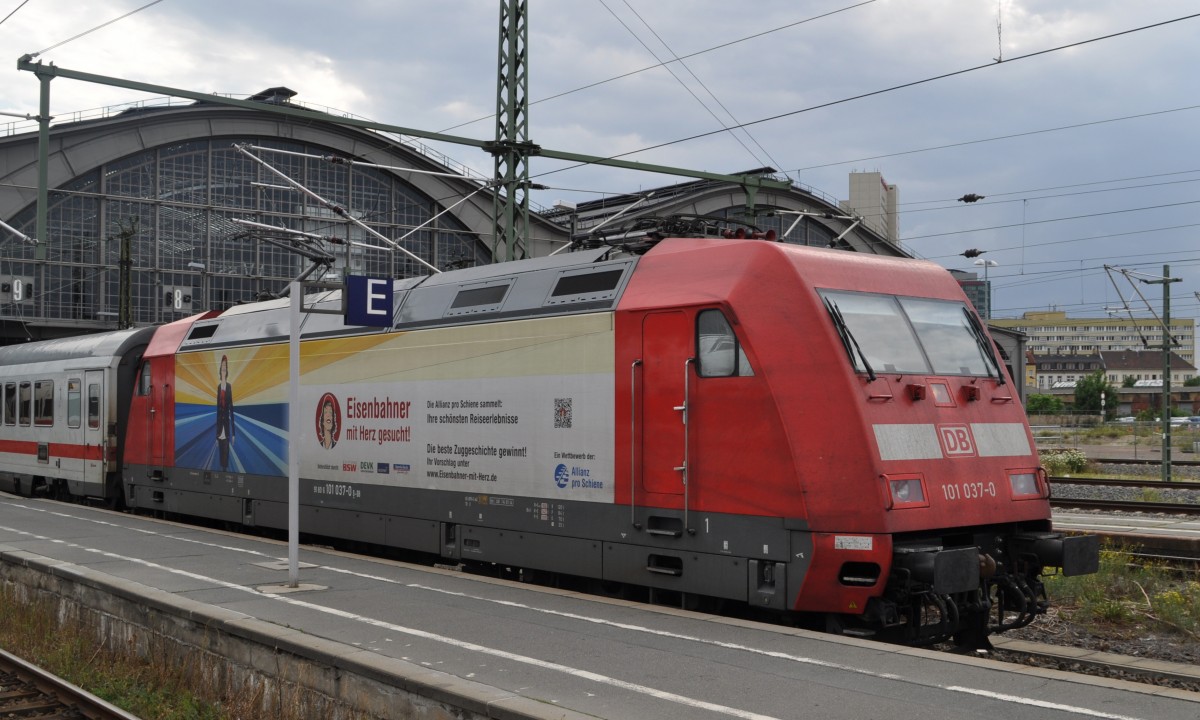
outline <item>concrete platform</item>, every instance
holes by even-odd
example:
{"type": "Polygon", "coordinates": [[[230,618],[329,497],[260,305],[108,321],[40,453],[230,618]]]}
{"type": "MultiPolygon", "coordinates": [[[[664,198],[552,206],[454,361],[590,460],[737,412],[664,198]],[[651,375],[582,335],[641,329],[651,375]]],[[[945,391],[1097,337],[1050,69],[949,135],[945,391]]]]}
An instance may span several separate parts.
{"type": "Polygon", "coordinates": [[[1171,515],[1151,513],[1118,515],[1080,511],[1074,512],[1056,509],[1053,513],[1053,526],[1055,530],[1096,534],[1121,545],[1137,549],[1142,552],[1190,557],[1200,554],[1200,522],[1193,516],[1171,515]]]}
{"type": "Polygon", "coordinates": [[[354,707],[381,717],[599,718],[887,718],[898,720],[1073,718],[1192,720],[1200,715],[1200,694],[1011,665],[624,602],[304,547],[299,592],[272,592],[287,581],[285,544],[49,501],[0,497],[0,580],[85,608],[128,642],[147,642],[133,628],[155,626],[161,638],[188,646],[178,652],[206,652],[240,672],[255,672],[280,687],[302,687],[325,718],[354,707]]]}

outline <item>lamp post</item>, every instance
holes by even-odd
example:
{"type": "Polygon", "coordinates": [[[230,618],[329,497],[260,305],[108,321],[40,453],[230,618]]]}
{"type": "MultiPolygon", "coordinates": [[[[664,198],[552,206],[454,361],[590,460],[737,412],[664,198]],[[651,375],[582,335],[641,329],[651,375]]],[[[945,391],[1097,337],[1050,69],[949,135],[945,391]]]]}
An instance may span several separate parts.
{"type": "Polygon", "coordinates": [[[201,300],[200,304],[204,310],[211,309],[208,299],[207,277],[206,264],[194,261],[186,263],[188,268],[199,272],[200,276],[200,286],[201,300]]]}
{"type": "Polygon", "coordinates": [[[975,259],[974,265],[984,267],[984,278],[986,298],[985,306],[983,314],[985,320],[990,320],[991,301],[992,297],[990,282],[988,278],[988,269],[993,266],[997,266],[998,262],[987,259],[975,259]]]}

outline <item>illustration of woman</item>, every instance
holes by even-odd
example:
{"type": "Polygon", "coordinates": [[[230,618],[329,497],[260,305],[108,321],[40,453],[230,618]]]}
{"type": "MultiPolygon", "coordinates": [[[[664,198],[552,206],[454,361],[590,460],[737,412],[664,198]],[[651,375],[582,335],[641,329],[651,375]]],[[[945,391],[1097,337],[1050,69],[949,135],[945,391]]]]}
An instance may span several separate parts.
{"type": "Polygon", "coordinates": [[[319,404],[317,429],[319,442],[323,448],[330,449],[336,445],[339,433],[338,420],[339,411],[337,407],[335,398],[330,394],[326,393],[319,404]]]}
{"type": "Polygon", "coordinates": [[[235,435],[232,394],[232,387],[228,380],[228,363],[227,356],[222,355],[219,368],[219,381],[216,392],[216,435],[219,451],[219,461],[222,469],[227,471],[229,463],[229,449],[234,440],[235,435]]]}

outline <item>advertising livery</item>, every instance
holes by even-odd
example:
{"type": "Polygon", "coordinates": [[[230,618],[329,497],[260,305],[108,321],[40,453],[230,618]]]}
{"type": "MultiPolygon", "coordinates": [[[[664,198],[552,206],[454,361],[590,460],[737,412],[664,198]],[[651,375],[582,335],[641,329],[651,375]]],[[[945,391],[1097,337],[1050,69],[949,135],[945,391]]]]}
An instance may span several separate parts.
{"type": "MultiPolygon", "coordinates": [[[[489,325],[303,342],[301,349],[301,401],[306,421],[294,436],[300,444],[301,474],[317,494],[354,499],[361,494],[352,486],[362,484],[535,496],[556,492],[573,500],[608,502],[613,500],[613,447],[600,441],[613,421],[613,334],[610,314],[521,321],[518,334],[489,325]]],[[[176,463],[181,467],[287,477],[288,469],[288,361],[286,345],[190,352],[178,356],[175,432],[176,463]]]]}

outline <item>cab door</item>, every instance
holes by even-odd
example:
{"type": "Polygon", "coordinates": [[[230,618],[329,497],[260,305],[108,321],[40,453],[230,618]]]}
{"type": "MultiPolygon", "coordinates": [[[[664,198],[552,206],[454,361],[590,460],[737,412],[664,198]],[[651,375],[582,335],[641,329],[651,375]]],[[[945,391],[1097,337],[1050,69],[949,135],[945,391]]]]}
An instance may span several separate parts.
{"type": "Polygon", "coordinates": [[[643,376],[641,399],[641,477],[643,490],[647,493],[680,495],[684,493],[686,461],[686,421],[685,402],[691,369],[691,322],[683,311],[646,314],[642,329],[642,354],[643,376]]]}
{"type": "Polygon", "coordinates": [[[165,462],[167,435],[165,424],[167,420],[167,385],[161,382],[155,383],[155,362],[148,359],[143,362],[139,376],[137,394],[145,397],[148,407],[147,447],[150,465],[155,468],[161,468],[165,462]]]}
{"type": "Polygon", "coordinates": [[[168,455],[166,446],[171,440],[164,424],[168,421],[167,386],[158,376],[158,387],[155,387],[156,374],[161,376],[164,360],[143,358],[138,370],[135,384],[131,398],[122,462],[126,468],[136,466],[143,469],[135,475],[127,474],[127,478],[141,476],[142,472],[152,479],[161,481],[163,477],[163,464],[168,455]]]}

